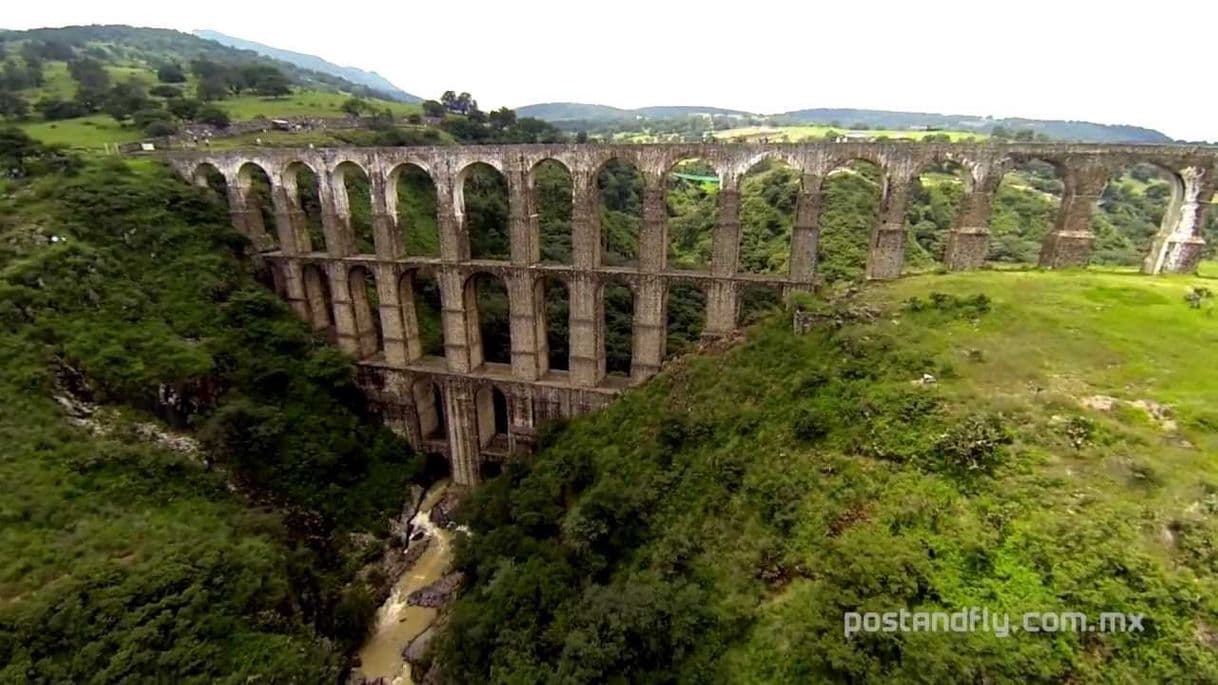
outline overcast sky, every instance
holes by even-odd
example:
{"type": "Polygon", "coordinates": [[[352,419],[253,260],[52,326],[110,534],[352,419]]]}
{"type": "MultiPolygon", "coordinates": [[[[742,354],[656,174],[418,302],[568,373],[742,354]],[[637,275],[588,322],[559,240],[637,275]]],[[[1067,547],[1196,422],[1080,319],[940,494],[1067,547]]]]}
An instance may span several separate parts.
{"type": "Polygon", "coordinates": [[[118,23],[190,30],[206,28],[378,72],[408,92],[433,99],[446,89],[471,91],[483,109],[551,101],[591,102],[626,107],[650,105],[711,105],[765,113],[815,107],[843,107],[1082,120],[1148,126],[1177,138],[1218,140],[1218,95],[1214,94],[1212,35],[1218,23],[1218,2],[1165,0],[1152,3],[1076,0],[861,2],[779,2],[628,0],[598,2],[523,0],[405,0],[393,3],[357,2],[203,0],[199,2],[112,0],[82,2],[5,0],[0,26],[16,29],[73,24],[118,23]]]}

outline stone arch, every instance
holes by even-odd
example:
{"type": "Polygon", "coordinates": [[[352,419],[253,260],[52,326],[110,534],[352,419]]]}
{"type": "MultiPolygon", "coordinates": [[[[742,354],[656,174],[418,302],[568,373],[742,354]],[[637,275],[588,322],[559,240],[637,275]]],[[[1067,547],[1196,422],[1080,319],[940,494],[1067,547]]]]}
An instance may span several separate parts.
{"type": "Polygon", "coordinates": [[[332,300],[328,278],[322,268],[315,264],[302,265],[302,277],[310,324],[313,330],[326,332],[328,337],[332,339],[335,333],[332,300]]]}
{"type": "Polygon", "coordinates": [[[401,237],[405,255],[436,257],[440,255],[438,220],[438,189],[430,173],[420,163],[406,162],[393,167],[387,178],[386,208],[389,215],[394,220],[401,237]]]}
{"type": "Polygon", "coordinates": [[[359,264],[348,270],[348,285],[357,342],[358,356],[361,360],[383,355],[384,345],[382,326],[379,315],[379,297],[377,292],[375,274],[368,268],[359,264]]]}
{"type": "Polygon", "coordinates": [[[935,155],[917,168],[910,180],[904,221],[906,244],[903,266],[904,271],[925,271],[943,266],[949,236],[963,207],[965,198],[971,191],[973,183],[972,168],[969,162],[947,155],[935,155]]]}
{"type": "Polygon", "coordinates": [[[203,161],[196,165],[191,172],[191,181],[196,187],[208,188],[217,193],[222,200],[227,204],[228,200],[228,184],[223,174],[218,167],[210,162],[203,161]]]}
{"type": "Polygon", "coordinates": [[[590,178],[595,201],[591,216],[601,243],[601,266],[637,266],[643,222],[644,177],[639,166],[631,160],[618,157],[610,157],[597,167],[590,178]]]}
{"type": "Polygon", "coordinates": [[[240,166],[237,173],[237,184],[244,207],[244,222],[247,235],[259,250],[278,250],[279,242],[277,233],[274,229],[275,225],[271,175],[257,162],[247,161],[240,166]]]}
{"type": "Polygon", "coordinates": [[[739,207],[740,241],[737,271],[747,273],[770,274],[789,274],[792,238],[801,183],[800,170],[777,155],[762,154],[739,176],[739,207]]]}
{"type": "Polygon", "coordinates": [[[1091,263],[1127,267],[1153,265],[1152,247],[1157,239],[1171,235],[1181,222],[1186,183],[1179,173],[1169,165],[1153,159],[1136,159],[1112,168],[1093,209],[1090,226],[1094,237],[1091,253],[1091,263]]]}
{"type": "Polygon", "coordinates": [[[872,234],[880,220],[880,213],[887,190],[887,179],[883,167],[865,156],[841,159],[831,166],[821,181],[816,265],[818,278],[826,282],[852,281],[864,279],[866,273],[872,234]]]}
{"type": "Polygon", "coordinates": [[[305,161],[295,160],[286,165],[281,176],[281,181],[293,212],[293,222],[299,222],[296,233],[299,238],[307,238],[308,243],[300,246],[301,252],[327,252],[327,244],[324,230],[320,179],[315,169],[305,161]]]}
{"type": "Polygon", "coordinates": [[[470,359],[470,369],[478,369],[486,363],[510,364],[512,345],[510,323],[511,306],[509,292],[503,279],[487,271],[477,271],[469,276],[463,284],[462,293],[466,322],[466,336],[470,359]]]}
{"type": "Polygon", "coordinates": [[[527,175],[531,209],[530,226],[536,230],[541,263],[573,264],[573,246],[572,221],[574,198],[573,176],[569,168],[560,161],[553,158],[545,158],[534,164],[527,175]]]}
{"type": "Polygon", "coordinates": [[[438,385],[432,380],[425,378],[420,378],[413,383],[411,391],[418,419],[420,438],[424,440],[447,440],[447,419],[445,411],[443,393],[438,385]]]}
{"type": "Polygon", "coordinates": [[[1037,263],[1042,245],[1047,235],[1052,231],[1061,210],[1065,178],[1064,167],[1055,159],[1030,156],[1010,157],[1003,160],[998,168],[1002,174],[992,197],[987,225],[989,233],[985,259],[987,263],[1007,265],[1033,265],[1037,263]]]}
{"type": "Polygon", "coordinates": [[[665,359],[669,359],[694,350],[706,328],[707,316],[708,295],[703,286],[690,283],[669,283],[665,295],[666,326],[665,359]]]}
{"type": "Polygon", "coordinates": [[[372,217],[374,211],[371,190],[371,180],[367,171],[355,161],[345,160],[335,165],[331,178],[331,184],[336,221],[340,230],[345,232],[344,241],[349,243],[355,254],[376,254],[376,243],[372,217]]]}
{"type": "Polygon", "coordinates": [[[710,270],[714,251],[714,237],[719,221],[719,193],[724,179],[709,160],[696,157],[684,157],[674,162],[666,171],[663,184],[667,225],[667,262],[671,268],[685,270],[710,270]]]}
{"type": "Polygon", "coordinates": [[[541,303],[540,331],[538,341],[544,348],[539,350],[539,362],[546,365],[540,369],[542,373],[548,370],[570,371],[570,353],[571,347],[570,328],[571,297],[569,284],[561,278],[553,275],[542,275],[535,280],[535,300],[541,303]]]}
{"type": "Polygon", "coordinates": [[[441,294],[438,281],[430,266],[407,270],[398,280],[399,301],[402,308],[402,317],[407,343],[407,357],[412,360],[421,357],[445,357],[441,294]]]}
{"type": "Polygon", "coordinates": [[[604,332],[603,341],[607,375],[629,377],[632,373],[633,362],[635,354],[634,323],[637,307],[637,294],[631,284],[620,279],[609,279],[601,283],[598,297],[601,304],[604,332]]]}
{"type": "Polygon", "coordinates": [[[476,161],[464,167],[457,175],[454,191],[455,212],[461,227],[461,238],[468,242],[470,259],[508,261],[511,255],[511,242],[509,221],[510,209],[510,189],[506,177],[494,162],[476,161]]]}
{"type": "Polygon", "coordinates": [[[475,392],[475,402],[479,443],[482,449],[493,448],[499,450],[507,450],[510,430],[510,417],[507,396],[499,387],[493,384],[484,384],[475,392]]]}

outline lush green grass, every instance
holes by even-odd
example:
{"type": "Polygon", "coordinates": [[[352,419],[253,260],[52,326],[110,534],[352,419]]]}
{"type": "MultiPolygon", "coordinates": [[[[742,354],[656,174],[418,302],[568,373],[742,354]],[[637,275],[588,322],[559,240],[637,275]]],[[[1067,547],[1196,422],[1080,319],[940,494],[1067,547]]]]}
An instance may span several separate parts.
{"type": "Polygon", "coordinates": [[[1218,660],[1208,640],[1218,620],[1218,462],[1215,300],[1192,309],[1184,296],[1203,279],[1075,271],[926,275],[868,288],[852,301],[804,305],[820,317],[809,335],[795,336],[782,316],[749,331],[747,342],[725,354],[685,358],[607,409],[546,438],[542,453],[483,488],[465,510],[475,535],[459,557],[474,583],[457,605],[439,648],[447,673],[459,679],[504,682],[623,681],[754,682],[1149,682],[1218,679],[1218,660]],[[967,606],[1011,613],[1016,630],[1025,611],[1130,612],[1146,615],[1145,634],[899,634],[843,635],[843,611],[956,610],[967,606]],[[1164,402],[1177,426],[1166,428],[1126,401],[1164,402]],[[1083,405],[1097,394],[1123,401],[1108,411],[1083,405]]]}
{"type": "Polygon", "coordinates": [[[899,139],[920,140],[928,135],[945,134],[955,141],[971,138],[982,140],[989,137],[983,133],[960,131],[925,131],[885,130],[881,129],[856,131],[819,125],[780,126],[779,127],[765,126],[745,127],[715,131],[715,139],[729,141],[754,141],[767,137],[770,141],[783,140],[794,142],[823,139],[828,131],[835,131],[844,135],[848,133],[874,137],[885,137],[899,139]]]}

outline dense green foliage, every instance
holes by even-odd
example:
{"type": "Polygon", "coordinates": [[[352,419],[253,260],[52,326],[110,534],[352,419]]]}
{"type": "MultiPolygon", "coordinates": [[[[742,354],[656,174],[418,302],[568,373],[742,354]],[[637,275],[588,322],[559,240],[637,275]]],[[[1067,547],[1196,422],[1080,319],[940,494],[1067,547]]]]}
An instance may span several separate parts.
{"type": "Polygon", "coordinates": [[[363,584],[348,585],[354,570],[380,547],[352,533],[381,533],[421,466],[408,447],[365,412],[351,361],[314,336],[250,273],[245,241],[231,230],[221,196],[187,186],[161,168],[92,161],[72,176],[53,171],[60,156],[26,141],[18,155],[9,143],[22,137],[7,130],[0,156],[24,158],[28,181],[5,181],[0,266],[0,343],[6,362],[0,374],[0,470],[6,485],[0,499],[0,682],[132,681],[246,682],[248,677],[300,682],[333,682],[344,667],[344,652],[361,638],[373,607],[363,584]],[[159,425],[197,436],[204,456],[176,451],[151,438],[147,426],[159,425]],[[75,426],[52,396],[74,396],[102,407],[75,426]]]}
{"type": "Polygon", "coordinates": [[[572,421],[530,462],[515,464],[476,493],[460,514],[474,532],[459,548],[458,563],[473,583],[456,604],[435,656],[454,682],[740,682],[897,681],[968,682],[1207,681],[1218,677],[1211,635],[1218,615],[1212,547],[1218,528],[1213,502],[1218,471],[1206,456],[1218,448],[1218,422],[1207,397],[1215,378],[1208,357],[1213,304],[1192,310],[1181,295],[1193,283],[1078,273],[975,273],[907,279],[868,293],[868,302],[803,303],[819,321],[811,333],[798,338],[780,316],[752,331],[746,344],[722,356],[689,356],[601,413],[572,421]],[[1020,615],[1024,610],[1145,613],[1145,634],[874,633],[843,637],[843,611],[948,610],[974,606],[1020,615]],[[1097,411],[1080,407],[1081,392],[1170,402],[1180,428],[1168,433],[1139,409],[1097,411]],[[925,374],[937,376],[938,383],[912,383],[925,374]]]}

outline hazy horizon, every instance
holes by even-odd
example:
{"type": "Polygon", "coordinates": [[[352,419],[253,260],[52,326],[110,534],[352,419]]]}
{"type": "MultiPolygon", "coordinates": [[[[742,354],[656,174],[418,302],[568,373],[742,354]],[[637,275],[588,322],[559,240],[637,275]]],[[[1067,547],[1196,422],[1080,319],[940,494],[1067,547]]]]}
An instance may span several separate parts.
{"type": "Polygon", "coordinates": [[[447,90],[470,91],[484,109],[552,102],[601,104],[627,109],[649,106],[718,107],[765,114],[820,107],[1082,121],[1143,126],[1182,140],[1218,140],[1218,121],[1200,97],[1195,105],[1180,96],[1194,94],[1209,72],[1180,67],[1180,21],[1203,27],[1218,18],[1218,6],[1192,6],[1173,0],[1155,11],[1136,15],[1093,10],[1039,0],[992,10],[956,0],[882,6],[864,15],[845,7],[794,7],[765,10],[751,16],[742,10],[702,10],[626,0],[603,10],[548,1],[377,9],[368,11],[289,14],[277,7],[217,0],[202,19],[193,9],[148,2],[115,0],[105,6],[70,2],[8,7],[5,28],[23,29],[82,24],[125,24],[191,31],[207,29],[380,74],[405,91],[430,99],[447,90]]]}

